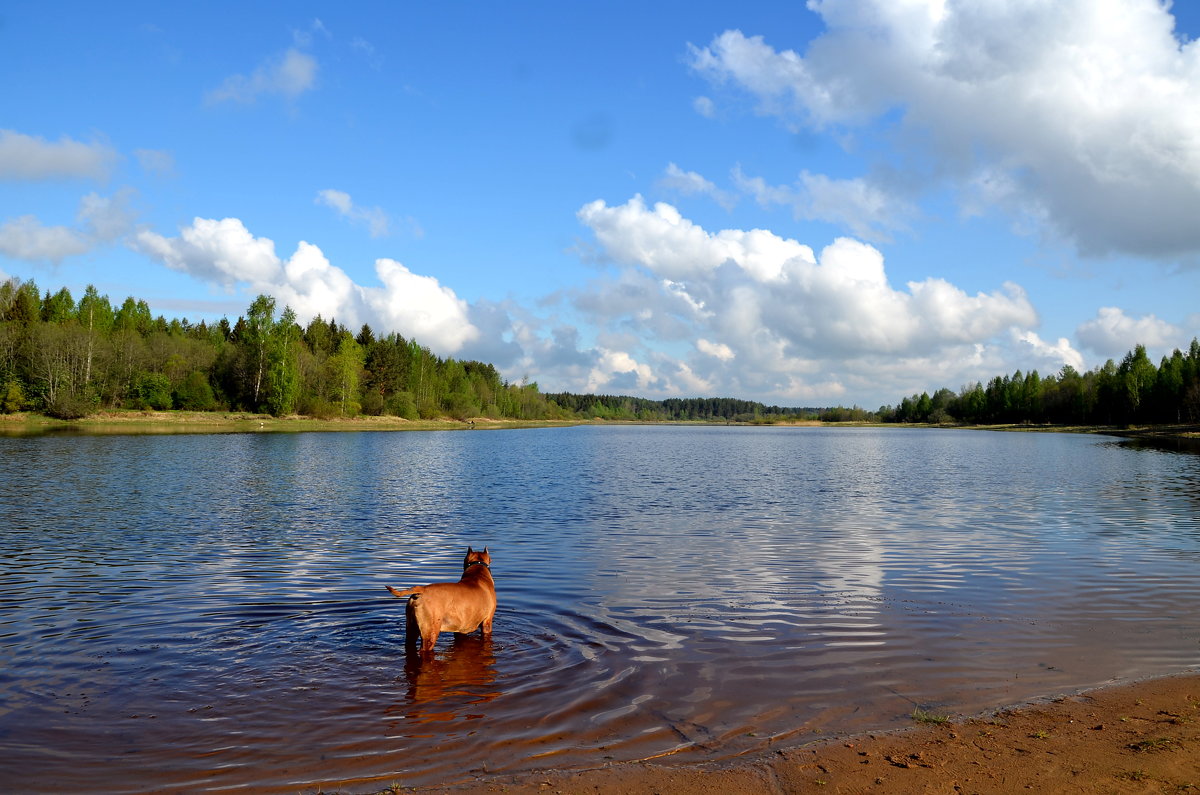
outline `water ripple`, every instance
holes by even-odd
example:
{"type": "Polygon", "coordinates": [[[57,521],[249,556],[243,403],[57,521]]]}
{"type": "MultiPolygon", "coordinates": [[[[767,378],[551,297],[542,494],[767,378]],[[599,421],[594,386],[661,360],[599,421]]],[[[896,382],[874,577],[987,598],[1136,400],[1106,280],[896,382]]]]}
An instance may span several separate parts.
{"type": "Polygon", "coordinates": [[[898,723],[917,705],[969,712],[1028,697],[1200,665],[1200,497],[1200,457],[1118,445],[1097,437],[912,431],[650,427],[489,433],[241,435],[0,439],[0,520],[8,529],[0,559],[0,778],[16,789],[88,789],[101,766],[112,791],[213,788],[292,792],[296,789],[467,781],[485,773],[672,755],[680,759],[717,759],[781,741],[898,723]],[[425,663],[404,656],[404,606],[382,587],[456,578],[465,545],[491,546],[501,602],[493,638],[448,637],[425,663]]]}

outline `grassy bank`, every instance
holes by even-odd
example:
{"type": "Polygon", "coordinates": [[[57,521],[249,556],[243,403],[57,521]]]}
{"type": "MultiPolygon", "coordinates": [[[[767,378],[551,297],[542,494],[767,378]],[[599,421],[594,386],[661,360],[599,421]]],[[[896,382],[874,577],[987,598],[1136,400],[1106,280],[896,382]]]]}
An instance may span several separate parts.
{"type": "Polygon", "coordinates": [[[1056,425],[1008,424],[978,425],[955,426],[971,429],[1014,432],[1036,432],[1081,433],[1107,435],[1129,438],[1160,439],[1187,439],[1200,440],[1200,425],[1186,424],[1131,426],[1056,425]]]}
{"type": "Polygon", "coordinates": [[[76,420],[60,420],[40,414],[24,412],[0,416],[0,434],[37,434],[51,432],[73,432],[89,434],[287,432],[322,431],[409,431],[560,427],[579,423],[560,421],[525,421],[502,419],[475,418],[464,422],[445,418],[425,420],[411,420],[390,416],[362,416],[351,418],[318,418],[295,415],[282,417],[242,412],[161,411],[114,410],[101,412],[76,420]]]}
{"type": "Polygon", "coordinates": [[[775,422],[652,421],[579,419],[535,421],[478,417],[463,421],[447,418],[411,420],[393,416],[369,416],[324,418],[296,415],[282,417],[245,412],[107,410],[76,420],[63,420],[32,412],[0,414],[0,434],[15,435],[55,432],[72,432],[92,434],[117,433],[192,433],[340,431],[409,431],[565,427],[585,424],[618,425],[685,425],[799,428],[952,428],[1012,432],[1090,433],[1142,439],[1168,439],[1200,441],[1200,425],[1102,426],[1010,424],[978,425],[949,425],[897,423],[847,422],[827,422],[815,420],[786,420],[775,422]]]}

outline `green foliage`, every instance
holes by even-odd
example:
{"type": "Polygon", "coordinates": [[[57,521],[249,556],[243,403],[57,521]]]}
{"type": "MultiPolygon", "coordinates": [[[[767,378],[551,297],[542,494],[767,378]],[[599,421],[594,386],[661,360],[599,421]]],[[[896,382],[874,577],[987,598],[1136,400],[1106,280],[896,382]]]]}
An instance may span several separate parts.
{"type": "Polygon", "coordinates": [[[75,303],[69,291],[64,287],[52,296],[48,290],[43,300],[41,307],[41,318],[43,322],[60,324],[65,322],[75,314],[75,303]]]}
{"type": "Polygon", "coordinates": [[[315,395],[307,395],[302,400],[298,407],[298,412],[303,415],[320,419],[330,419],[338,415],[339,411],[338,406],[326,399],[315,395]]]}
{"type": "Polygon", "coordinates": [[[923,724],[942,725],[946,724],[950,722],[950,716],[938,714],[916,707],[910,715],[913,721],[923,724]]]}
{"type": "Polygon", "coordinates": [[[137,379],[135,389],[135,404],[137,408],[160,410],[167,410],[172,408],[172,399],[169,379],[161,373],[142,372],[137,379]]]}
{"type": "Polygon", "coordinates": [[[275,416],[284,416],[294,412],[299,398],[299,350],[301,331],[296,322],[296,315],[289,307],[285,309],[278,322],[273,324],[268,333],[266,347],[266,381],[265,402],[268,411],[275,416]]]}
{"type": "Polygon", "coordinates": [[[362,413],[369,416],[379,416],[385,414],[386,406],[382,394],[374,390],[370,390],[363,393],[360,402],[362,413]]]}
{"type": "Polygon", "coordinates": [[[481,415],[481,407],[474,392],[468,388],[461,387],[445,398],[443,402],[445,413],[452,418],[462,421],[481,415]]]}
{"type": "Polygon", "coordinates": [[[1194,340],[1186,353],[1177,349],[1156,368],[1150,360],[1144,346],[1138,345],[1117,364],[1111,359],[1102,366],[1082,374],[1066,365],[1057,374],[1042,378],[1037,371],[994,377],[985,387],[978,383],[966,386],[956,395],[943,388],[926,404],[923,395],[904,398],[897,407],[884,406],[878,414],[886,422],[920,423],[948,421],[977,424],[1050,423],[1068,425],[1113,425],[1191,423],[1200,422],[1200,341],[1194,340]]]}
{"type": "Polygon", "coordinates": [[[67,420],[79,419],[88,415],[95,407],[93,402],[88,397],[71,393],[63,392],[58,395],[45,406],[45,413],[52,417],[67,420]]]}
{"type": "MultiPolygon", "coordinates": [[[[661,401],[627,396],[558,393],[544,396],[557,410],[567,415],[593,419],[632,421],[756,422],[762,424],[780,420],[817,419],[822,410],[813,408],[784,408],[777,406],[766,406],[761,403],[727,398],[670,398],[661,401]]],[[[831,410],[859,418],[866,419],[866,412],[856,408],[831,410]]],[[[543,408],[548,414],[549,405],[543,408]]]]}
{"type": "Polygon", "coordinates": [[[362,408],[359,399],[359,383],[365,359],[362,347],[348,331],[342,331],[340,336],[336,353],[328,359],[329,380],[333,398],[337,405],[340,416],[356,417],[362,408]]]}
{"type": "Polygon", "coordinates": [[[114,317],[114,330],[126,330],[133,331],[144,337],[150,333],[153,322],[149,307],[145,301],[127,297],[114,317]]]}
{"type": "Polygon", "coordinates": [[[385,410],[387,414],[411,420],[419,419],[419,415],[415,399],[411,392],[402,391],[393,394],[390,398],[385,400],[385,410]]]}
{"type": "Polygon", "coordinates": [[[0,413],[12,413],[21,411],[25,408],[27,401],[24,390],[20,382],[14,379],[0,387],[0,413]]]}
{"type": "Polygon", "coordinates": [[[175,390],[173,395],[175,407],[182,410],[203,411],[213,410],[217,404],[214,391],[207,377],[203,372],[196,370],[191,372],[175,390]]]}

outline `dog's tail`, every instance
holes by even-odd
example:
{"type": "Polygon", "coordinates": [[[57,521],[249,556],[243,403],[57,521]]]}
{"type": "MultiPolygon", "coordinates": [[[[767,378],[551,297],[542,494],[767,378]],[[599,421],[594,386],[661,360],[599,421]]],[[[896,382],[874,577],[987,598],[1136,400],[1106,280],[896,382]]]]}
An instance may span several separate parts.
{"type": "Polygon", "coordinates": [[[403,590],[399,590],[390,586],[385,586],[394,596],[402,598],[423,593],[425,589],[425,586],[417,586],[403,590]]]}

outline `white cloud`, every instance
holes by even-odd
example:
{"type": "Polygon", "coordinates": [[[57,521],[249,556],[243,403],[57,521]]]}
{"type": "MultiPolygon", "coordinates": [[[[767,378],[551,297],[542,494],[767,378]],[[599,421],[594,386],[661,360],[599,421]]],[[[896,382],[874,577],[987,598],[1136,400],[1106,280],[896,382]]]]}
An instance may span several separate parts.
{"type": "Polygon", "coordinates": [[[307,320],[319,315],[327,319],[340,318],[356,326],[369,320],[363,309],[365,294],[342,269],[333,266],[318,247],[302,240],[292,256],[283,264],[282,273],[272,272],[270,279],[259,282],[256,291],[272,293],[281,305],[290,306],[300,318],[307,320]]]}
{"type": "Polygon", "coordinates": [[[723,343],[715,343],[703,338],[699,338],[696,342],[696,347],[700,352],[724,361],[728,361],[734,359],[736,355],[732,349],[727,345],[723,343]]]}
{"type": "Polygon", "coordinates": [[[77,220],[89,238],[97,244],[115,241],[122,237],[132,229],[136,219],[136,213],[129,207],[136,192],[129,188],[125,188],[106,198],[92,192],[82,198],[77,216],[77,220]]]}
{"type": "Polygon", "coordinates": [[[82,198],[76,219],[77,226],[45,225],[33,215],[25,215],[0,223],[0,254],[26,262],[56,264],[69,257],[85,254],[99,246],[114,241],[126,234],[132,227],[135,217],[129,206],[133,191],[126,189],[106,198],[91,192],[82,198]]]}
{"type": "Polygon", "coordinates": [[[57,263],[65,258],[85,253],[92,248],[91,242],[78,230],[63,226],[44,226],[32,214],[5,221],[0,227],[0,254],[16,259],[34,263],[43,262],[57,263]]]}
{"type": "Polygon", "coordinates": [[[1048,372],[1079,359],[1066,341],[1042,342],[1036,335],[1037,316],[1020,286],[1005,283],[993,291],[970,294],[940,278],[891,285],[882,254],[871,245],[846,238],[837,239],[815,256],[810,247],[765,230],[705,230],[665,203],[649,207],[637,196],[618,207],[596,201],[580,209],[580,217],[614,265],[591,285],[542,302],[538,314],[513,304],[467,303],[439,281],[385,257],[374,261],[378,285],[358,284],[314,245],[302,241],[288,259],[278,256],[273,240],[254,236],[239,219],[196,219],[172,238],[143,229],[133,243],[138,250],[172,268],[247,294],[267,293],[296,310],[302,322],[318,313],[352,327],[367,321],[379,333],[396,331],[444,355],[492,361],[513,381],[528,375],[545,389],[659,396],[732,395],[793,406],[863,401],[881,394],[890,400],[939,385],[955,386],[1028,366],[1031,359],[1048,372]]]}
{"type": "Polygon", "coordinates": [[[1101,307],[1095,317],[1081,324],[1075,334],[1083,346],[1102,356],[1119,358],[1139,344],[1152,348],[1166,348],[1183,344],[1186,334],[1182,329],[1151,314],[1136,318],[1127,315],[1119,307],[1101,307]]]}
{"type": "Polygon", "coordinates": [[[1032,364],[1026,369],[1041,369],[1048,372],[1057,372],[1065,364],[1082,373],[1085,368],[1082,355],[1074,349],[1066,338],[1060,337],[1053,343],[1043,341],[1037,333],[1030,330],[1013,332],[1016,341],[1028,346],[1032,364]]]}
{"type": "Polygon", "coordinates": [[[181,230],[181,235],[176,238],[167,238],[148,230],[143,230],[135,236],[135,249],[162,262],[168,267],[229,288],[238,283],[248,283],[256,287],[277,282],[282,268],[271,239],[254,237],[237,218],[227,218],[222,220],[195,218],[192,225],[181,230]]]}
{"type": "Polygon", "coordinates": [[[843,226],[857,236],[868,240],[885,241],[890,240],[890,233],[907,229],[907,219],[916,215],[916,209],[908,201],[889,194],[883,187],[861,178],[836,179],[803,170],[794,186],[770,186],[760,177],[747,177],[738,166],[733,171],[734,181],[742,191],[753,196],[760,205],[780,204],[791,207],[795,218],[802,220],[817,220],[843,226]]]}
{"type": "Polygon", "coordinates": [[[585,205],[577,214],[580,220],[591,228],[609,256],[619,262],[645,266],[658,275],[670,279],[683,279],[710,273],[726,262],[736,259],[742,267],[763,279],[780,279],[785,265],[795,259],[813,261],[812,249],[793,240],[784,240],[764,230],[725,230],[713,235],[681,216],[676,208],[666,203],[656,203],[652,212],[648,211],[641,196],[636,196],[624,205],[609,207],[601,199],[585,205]]]}
{"type": "Polygon", "coordinates": [[[319,190],[315,202],[334,209],[338,214],[354,223],[365,226],[373,239],[390,235],[390,220],[388,215],[381,207],[362,207],[354,204],[350,195],[342,191],[331,189],[319,190]]]}
{"type": "Polygon", "coordinates": [[[220,87],[209,92],[206,96],[207,102],[216,103],[231,101],[246,104],[253,103],[262,95],[281,95],[291,100],[314,87],[319,65],[314,57],[295,48],[290,48],[281,55],[266,61],[249,76],[239,74],[228,77],[220,87]]]}
{"type": "Polygon", "coordinates": [[[279,304],[291,306],[303,323],[318,314],[352,327],[368,322],[379,334],[395,331],[444,355],[454,354],[479,338],[481,332],[472,324],[470,307],[434,278],[413,273],[400,263],[386,258],[376,259],[375,270],[382,286],[357,285],[342,269],[330,263],[317,246],[301,240],[291,257],[283,261],[276,253],[274,241],[253,235],[238,218],[220,220],[197,218],[176,237],[168,238],[146,229],[137,234],[133,248],[171,268],[231,290],[243,286],[250,292],[273,295],[279,304]]]}
{"type": "Polygon", "coordinates": [[[585,391],[592,392],[613,391],[626,394],[631,387],[639,391],[645,391],[653,382],[653,373],[649,366],[636,360],[626,352],[600,349],[598,357],[588,377],[585,391]],[[619,378],[626,374],[629,378],[619,378]],[[615,390],[611,388],[619,384],[615,390]]]}
{"type": "Polygon", "coordinates": [[[3,128],[0,132],[0,179],[19,180],[34,180],[74,178],[107,179],[117,159],[117,154],[111,147],[98,143],[82,143],[64,135],[56,143],[3,128]]]}
{"type": "Polygon", "coordinates": [[[754,98],[758,112],[780,116],[790,125],[852,131],[859,136],[884,133],[898,150],[907,180],[934,190],[947,184],[963,192],[963,202],[978,210],[982,201],[1069,238],[1086,255],[1120,252],[1171,260],[1200,253],[1200,108],[1192,99],[1200,93],[1200,44],[1175,38],[1169,8],[1156,0],[1064,0],[1060,2],[999,2],[946,3],[942,0],[813,0],[808,6],[823,17],[827,29],[801,52],[773,47],[762,38],[731,29],[691,52],[691,66],[718,87],[731,87],[754,98]],[[1004,190],[977,191],[981,179],[1004,190]],[[880,133],[875,123],[895,125],[880,133]]]}
{"type": "Polygon", "coordinates": [[[479,337],[479,331],[470,323],[468,305],[449,288],[443,286],[433,277],[414,274],[399,262],[385,258],[376,260],[376,271],[384,289],[370,290],[367,294],[368,304],[375,309],[382,328],[396,328],[410,338],[414,338],[439,350],[456,351],[479,337]]]}
{"type": "Polygon", "coordinates": [[[713,183],[695,171],[685,171],[671,161],[667,167],[662,178],[657,183],[660,188],[687,196],[700,195],[708,195],[721,206],[729,210],[736,202],[736,198],[729,193],[720,189],[713,183]]]}
{"type": "Polygon", "coordinates": [[[1036,336],[1037,314],[1021,286],[1007,282],[994,291],[969,294],[943,279],[932,277],[895,287],[888,281],[883,255],[871,245],[847,238],[836,239],[816,256],[809,247],[766,230],[705,230],[662,202],[650,208],[638,196],[615,208],[600,201],[585,205],[578,213],[609,257],[623,269],[620,280],[592,284],[571,302],[589,323],[631,342],[596,346],[599,351],[621,351],[626,358],[603,355],[574,388],[594,388],[620,378],[658,394],[678,394],[701,383],[716,384],[724,394],[753,395],[794,405],[831,402],[882,392],[898,396],[939,383],[963,384],[1025,365],[1032,353],[1051,370],[1081,359],[1065,340],[1044,344],[1036,336]],[[672,339],[689,342],[694,353],[676,360],[664,355],[672,339]],[[631,361],[650,369],[633,370],[631,361]]]}

